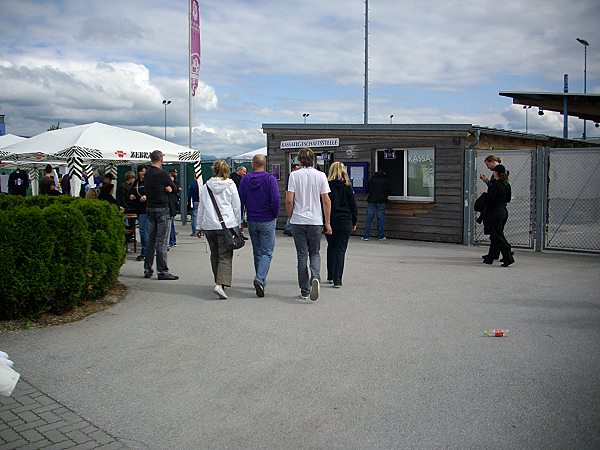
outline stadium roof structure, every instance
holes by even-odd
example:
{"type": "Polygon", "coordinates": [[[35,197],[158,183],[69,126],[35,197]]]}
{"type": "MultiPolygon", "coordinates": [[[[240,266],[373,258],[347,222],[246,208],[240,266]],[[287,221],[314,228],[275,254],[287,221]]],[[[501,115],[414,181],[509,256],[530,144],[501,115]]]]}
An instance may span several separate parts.
{"type": "Polygon", "coordinates": [[[519,104],[527,106],[534,106],[546,111],[552,111],[564,114],[565,97],[567,102],[567,112],[569,116],[574,116],[584,120],[592,121],[596,123],[600,123],[600,95],[596,94],[572,93],[534,92],[522,92],[500,91],[499,95],[511,98],[513,99],[513,104],[519,104]]]}

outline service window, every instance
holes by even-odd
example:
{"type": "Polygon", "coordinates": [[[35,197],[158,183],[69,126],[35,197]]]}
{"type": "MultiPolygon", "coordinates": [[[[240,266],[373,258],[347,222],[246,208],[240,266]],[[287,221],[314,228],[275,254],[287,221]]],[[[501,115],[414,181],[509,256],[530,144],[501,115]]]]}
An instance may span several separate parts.
{"type": "MultiPolygon", "coordinates": [[[[330,167],[333,162],[333,152],[318,152],[314,151],[315,158],[315,162],[314,166],[317,170],[322,171],[327,175],[330,167]]],[[[295,163],[299,163],[298,156],[298,152],[291,152],[289,155],[290,161],[289,166],[291,169],[291,165],[295,163]]]]}
{"type": "Polygon", "coordinates": [[[433,148],[389,148],[387,149],[378,149],[376,160],[377,163],[376,170],[384,170],[389,177],[391,184],[391,194],[389,200],[430,201],[434,201],[434,171],[435,153],[433,148]]]}

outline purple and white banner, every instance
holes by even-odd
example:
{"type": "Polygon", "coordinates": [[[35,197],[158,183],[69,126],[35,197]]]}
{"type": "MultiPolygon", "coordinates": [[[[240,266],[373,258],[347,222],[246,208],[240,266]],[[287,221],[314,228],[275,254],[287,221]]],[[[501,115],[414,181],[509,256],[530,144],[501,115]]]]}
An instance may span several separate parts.
{"type": "Polygon", "coordinates": [[[194,96],[198,85],[200,65],[200,53],[201,49],[200,44],[200,27],[199,4],[199,0],[190,0],[190,8],[191,12],[190,17],[190,72],[191,76],[190,81],[192,96],[194,96]]]}

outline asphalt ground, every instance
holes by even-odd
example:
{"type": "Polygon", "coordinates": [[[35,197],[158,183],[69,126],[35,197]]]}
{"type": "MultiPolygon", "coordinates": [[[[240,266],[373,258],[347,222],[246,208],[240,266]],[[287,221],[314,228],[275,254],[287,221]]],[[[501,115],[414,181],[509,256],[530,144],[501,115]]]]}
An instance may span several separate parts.
{"type": "MultiPolygon", "coordinates": [[[[9,354],[27,386],[56,402],[108,436],[103,445],[123,445],[132,449],[267,448],[373,449],[378,448],[600,448],[600,256],[564,253],[537,253],[517,249],[513,266],[505,268],[480,262],[486,248],[396,240],[364,242],[353,236],[348,247],[343,288],[323,284],[319,300],[299,300],[293,239],[279,234],[264,299],[255,296],[251,244],[235,252],[233,281],[228,300],[217,300],[204,242],[189,235],[189,227],[179,226],[178,246],[169,252],[169,268],[181,279],[169,282],[143,278],[143,265],[129,252],[119,280],[130,289],[124,302],[74,324],[0,334],[0,348],[9,354]],[[483,338],[482,330],[493,327],[510,328],[508,338],[483,338]]],[[[0,420],[12,411],[8,400],[0,398],[0,420]]],[[[13,430],[6,420],[0,423],[0,437],[13,430]]],[[[323,238],[321,271],[325,279],[326,243],[323,238]]],[[[96,448],[91,440],[74,448],[96,448]]]]}

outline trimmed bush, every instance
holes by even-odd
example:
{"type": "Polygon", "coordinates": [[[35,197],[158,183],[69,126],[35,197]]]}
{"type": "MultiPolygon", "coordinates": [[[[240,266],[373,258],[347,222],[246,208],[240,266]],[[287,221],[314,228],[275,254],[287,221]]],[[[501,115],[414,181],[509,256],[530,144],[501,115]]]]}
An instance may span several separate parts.
{"type": "Polygon", "coordinates": [[[105,294],[117,277],[125,258],[124,239],[124,225],[122,216],[116,207],[106,202],[62,196],[58,197],[44,196],[24,197],[0,195],[0,234],[4,237],[0,243],[0,285],[6,288],[0,294],[0,319],[34,318],[47,311],[59,313],[66,312],[84,301],[97,299],[105,294]]]}

